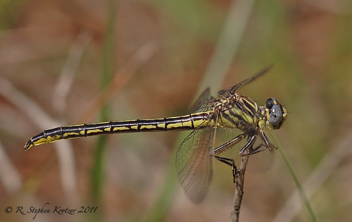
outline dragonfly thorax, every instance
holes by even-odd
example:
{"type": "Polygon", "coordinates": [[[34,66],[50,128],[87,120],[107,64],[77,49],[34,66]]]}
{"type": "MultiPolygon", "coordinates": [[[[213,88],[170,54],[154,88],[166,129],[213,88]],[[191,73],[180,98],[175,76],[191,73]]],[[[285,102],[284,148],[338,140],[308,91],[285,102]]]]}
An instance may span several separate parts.
{"type": "Polygon", "coordinates": [[[238,93],[230,93],[214,101],[212,105],[213,110],[213,122],[210,124],[215,127],[237,128],[244,132],[251,128],[256,128],[257,126],[258,118],[257,118],[260,114],[259,106],[255,102],[249,98],[238,93]]]}
{"type": "Polygon", "coordinates": [[[262,131],[266,129],[271,130],[275,129],[279,129],[283,123],[287,115],[287,111],[277,100],[273,98],[269,98],[266,102],[266,106],[258,106],[256,102],[249,98],[239,93],[230,93],[214,101],[212,105],[213,111],[213,120],[211,125],[218,127],[236,128],[241,130],[245,132],[251,128],[259,129],[262,131]]]}

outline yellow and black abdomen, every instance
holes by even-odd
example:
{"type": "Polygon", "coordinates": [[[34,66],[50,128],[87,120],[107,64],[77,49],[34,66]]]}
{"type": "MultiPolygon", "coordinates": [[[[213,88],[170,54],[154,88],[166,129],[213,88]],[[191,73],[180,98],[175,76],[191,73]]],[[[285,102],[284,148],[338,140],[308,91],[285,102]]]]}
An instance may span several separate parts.
{"type": "Polygon", "coordinates": [[[29,150],[34,146],[47,143],[51,143],[63,139],[69,139],[74,138],[91,136],[103,134],[124,133],[150,131],[184,130],[194,129],[200,126],[203,127],[207,126],[207,120],[209,119],[209,115],[208,111],[203,113],[198,113],[182,116],[166,118],[150,119],[141,119],[126,121],[114,122],[114,121],[92,124],[84,124],[68,126],[64,126],[46,130],[30,139],[26,144],[24,148],[25,150],[29,150]]]}

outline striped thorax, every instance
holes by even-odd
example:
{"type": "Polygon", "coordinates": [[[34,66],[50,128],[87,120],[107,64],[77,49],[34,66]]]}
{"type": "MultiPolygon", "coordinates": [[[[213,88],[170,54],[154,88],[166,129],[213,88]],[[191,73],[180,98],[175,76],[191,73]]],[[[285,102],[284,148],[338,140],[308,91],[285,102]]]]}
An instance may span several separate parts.
{"type": "Polygon", "coordinates": [[[256,102],[249,98],[239,93],[228,94],[228,95],[213,102],[213,113],[217,116],[216,127],[220,127],[235,128],[239,129],[245,132],[249,130],[249,128],[257,128],[261,130],[269,129],[267,130],[279,129],[285,120],[287,113],[286,109],[274,98],[269,98],[266,103],[265,107],[263,106],[258,106],[256,102]]]}

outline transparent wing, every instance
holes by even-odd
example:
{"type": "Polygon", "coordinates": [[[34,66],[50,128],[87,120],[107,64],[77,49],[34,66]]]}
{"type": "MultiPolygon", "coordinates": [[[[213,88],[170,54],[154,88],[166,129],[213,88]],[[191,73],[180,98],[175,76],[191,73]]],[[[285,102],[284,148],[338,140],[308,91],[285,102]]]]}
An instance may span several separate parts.
{"type": "Polygon", "coordinates": [[[212,149],[213,145],[214,132],[214,128],[210,127],[206,127],[201,129],[195,130],[187,136],[178,149],[176,155],[176,166],[178,174],[178,178],[183,189],[186,194],[192,201],[196,203],[200,203],[204,198],[207,192],[212,176],[212,164],[211,157],[209,154],[212,149]]]}
{"type": "Polygon", "coordinates": [[[205,111],[209,110],[209,108],[211,108],[212,103],[215,99],[214,97],[210,96],[210,89],[209,87],[202,92],[202,93],[194,103],[189,110],[189,113],[191,113],[205,111]]]}
{"type": "Polygon", "coordinates": [[[221,97],[227,95],[229,93],[234,93],[240,88],[246,84],[254,80],[267,72],[273,66],[272,64],[257,73],[250,78],[247,79],[225,90],[222,90],[218,92],[218,96],[221,97]]]}

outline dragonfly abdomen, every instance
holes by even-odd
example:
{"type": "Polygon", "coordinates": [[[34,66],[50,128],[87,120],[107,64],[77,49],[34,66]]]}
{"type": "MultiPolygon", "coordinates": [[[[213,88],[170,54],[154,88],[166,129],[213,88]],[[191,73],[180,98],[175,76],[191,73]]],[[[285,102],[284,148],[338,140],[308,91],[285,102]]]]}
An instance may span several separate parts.
{"type": "Polygon", "coordinates": [[[25,150],[29,150],[34,146],[47,143],[51,143],[63,139],[68,139],[82,137],[92,136],[101,134],[124,133],[134,132],[153,131],[183,130],[195,129],[200,126],[204,127],[208,125],[203,122],[209,119],[209,113],[205,112],[203,113],[198,113],[182,116],[165,118],[151,119],[141,119],[126,121],[114,122],[114,121],[92,124],[84,124],[68,126],[64,126],[46,130],[39,134],[31,138],[26,144],[24,148],[25,150]]]}

